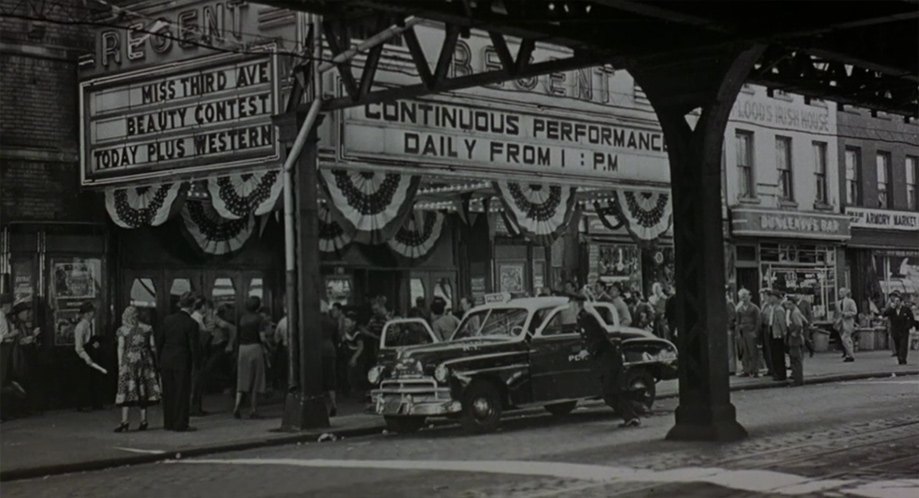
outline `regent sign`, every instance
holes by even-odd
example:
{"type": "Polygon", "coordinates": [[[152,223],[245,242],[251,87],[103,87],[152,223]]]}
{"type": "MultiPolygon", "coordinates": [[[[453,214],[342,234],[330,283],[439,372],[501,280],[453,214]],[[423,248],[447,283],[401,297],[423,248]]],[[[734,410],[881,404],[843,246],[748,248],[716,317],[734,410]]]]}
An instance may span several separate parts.
{"type": "Polygon", "coordinates": [[[422,168],[437,167],[484,173],[500,170],[506,173],[519,173],[549,178],[571,177],[665,182],[670,177],[663,133],[656,129],[627,126],[608,119],[592,121],[556,112],[549,112],[519,103],[484,106],[459,96],[438,96],[428,99],[367,105],[342,111],[342,131],[339,138],[341,159],[348,162],[407,164],[422,168]]]}
{"type": "Polygon", "coordinates": [[[878,229],[895,230],[906,231],[919,231],[919,212],[890,211],[850,207],[846,207],[846,214],[852,217],[851,227],[878,229]]]}
{"type": "Polygon", "coordinates": [[[754,236],[797,237],[836,240],[844,240],[851,237],[849,218],[845,216],[813,213],[798,213],[773,210],[741,209],[733,209],[732,214],[732,233],[737,236],[754,236]]]}
{"type": "Polygon", "coordinates": [[[221,55],[169,65],[157,70],[141,70],[81,83],[82,180],[84,185],[96,185],[164,177],[187,173],[238,170],[279,160],[281,152],[272,118],[278,107],[278,57],[267,51],[262,55],[221,55]]]}

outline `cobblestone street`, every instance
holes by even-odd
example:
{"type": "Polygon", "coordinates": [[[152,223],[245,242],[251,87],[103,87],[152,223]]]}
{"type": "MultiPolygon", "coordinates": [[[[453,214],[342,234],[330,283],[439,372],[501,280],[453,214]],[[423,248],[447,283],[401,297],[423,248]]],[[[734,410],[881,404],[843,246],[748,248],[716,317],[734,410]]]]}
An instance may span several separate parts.
{"type": "Polygon", "coordinates": [[[245,497],[322,496],[418,496],[423,495],[475,497],[572,496],[759,496],[914,496],[919,489],[919,416],[919,379],[903,377],[737,393],[734,397],[740,420],[751,433],[747,440],[730,444],[664,442],[663,437],[672,424],[673,400],[667,400],[638,430],[617,429],[618,421],[603,409],[578,410],[565,418],[526,418],[509,421],[498,434],[470,437],[453,427],[428,429],[411,436],[384,435],[216,455],[212,457],[5,483],[2,488],[4,497],[211,496],[245,497]]]}

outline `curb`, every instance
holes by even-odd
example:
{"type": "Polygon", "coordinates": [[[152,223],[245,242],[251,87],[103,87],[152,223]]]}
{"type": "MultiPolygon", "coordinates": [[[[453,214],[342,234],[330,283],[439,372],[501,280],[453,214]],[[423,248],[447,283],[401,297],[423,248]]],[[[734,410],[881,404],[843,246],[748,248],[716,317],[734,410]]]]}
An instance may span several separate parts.
{"type": "MultiPolygon", "coordinates": [[[[809,378],[805,378],[804,385],[813,385],[876,378],[888,378],[892,375],[901,376],[919,375],[919,369],[910,369],[902,371],[880,371],[844,374],[833,374],[809,378]]],[[[731,392],[760,390],[767,389],[788,387],[787,381],[777,381],[768,380],[748,385],[734,386],[729,387],[731,392]]],[[[657,399],[670,399],[679,397],[679,393],[669,393],[657,396],[657,399]]]]}
{"type": "MultiPolygon", "coordinates": [[[[253,449],[314,441],[323,434],[329,433],[339,437],[358,437],[379,434],[386,428],[382,422],[378,425],[336,430],[332,429],[316,430],[284,436],[175,450],[168,450],[161,453],[136,455],[82,462],[78,462],[4,471],[0,471],[0,482],[5,482],[57,475],[160,462],[168,460],[253,449]]],[[[829,375],[805,379],[805,385],[812,385],[875,378],[886,378],[894,374],[899,376],[919,375],[919,370],[912,369],[901,372],[885,371],[829,375]]],[[[787,387],[787,384],[777,381],[769,381],[748,385],[731,387],[730,392],[787,387]]],[[[669,393],[658,396],[657,399],[670,399],[679,397],[679,393],[669,393]]]]}
{"type": "Polygon", "coordinates": [[[4,482],[45,477],[55,475],[102,470],[112,468],[130,466],[184,458],[291,444],[305,442],[313,442],[323,434],[333,434],[339,438],[346,437],[358,437],[379,434],[385,427],[382,423],[378,426],[367,426],[337,430],[329,428],[284,436],[190,448],[174,450],[165,450],[161,453],[136,455],[88,461],[0,471],[0,482],[4,482]]]}

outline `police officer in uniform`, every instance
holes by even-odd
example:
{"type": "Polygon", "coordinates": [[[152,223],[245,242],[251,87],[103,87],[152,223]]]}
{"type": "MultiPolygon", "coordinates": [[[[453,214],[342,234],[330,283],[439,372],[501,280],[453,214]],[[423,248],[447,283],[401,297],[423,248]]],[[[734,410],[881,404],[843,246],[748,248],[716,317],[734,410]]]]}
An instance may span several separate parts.
{"type": "Polygon", "coordinates": [[[571,297],[576,301],[578,310],[577,321],[578,329],[587,350],[580,353],[582,358],[588,355],[592,358],[595,368],[601,377],[602,387],[602,397],[609,406],[617,410],[622,416],[624,421],[619,427],[636,427],[640,425],[640,420],[636,414],[632,403],[622,389],[623,359],[618,338],[610,339],[604,326],[599,322],[595,316],[585,309],[586,296],[580,294],[576,294],[571,297]]]}

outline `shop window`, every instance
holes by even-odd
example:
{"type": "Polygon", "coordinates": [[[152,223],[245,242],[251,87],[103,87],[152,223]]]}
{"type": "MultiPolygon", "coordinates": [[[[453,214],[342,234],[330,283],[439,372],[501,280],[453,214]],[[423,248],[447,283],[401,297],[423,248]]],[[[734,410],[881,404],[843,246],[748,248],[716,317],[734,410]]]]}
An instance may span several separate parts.
{"type": "Polygon", "coordinates": [[[170,288],[170,309],[173,313],[178,310],[178,304],[179,300],[183,294],[194,291],[194,289],[191,280],[184,278],[176,278],[172,280],[170,288]]]}
{"type": "Polygon", "coordinates": [[[214,303],[215,307],[224,304],[236,304],[236,295],[237,293],[233,279],[226,277],[219,277],[214,280],[211,294],[211,298],[214,303]]]}
{"type": "MultiPolygon", "coordinates": [[[[49,299],[54,323],[54,344],[58,346],[72,345],[74,340],[73,330],[79,319],[79,308],[83,303],[88,301],[94,303],[98,310],[102,305],[101,299],[101,260],[94,258],[53,258],[51,262],[51,282],[49,299]]],[[[100,314],[97,313],[97,328],[100,314]]]]}
{"type": "Polygon", "coordinates": [[[448,311],[452,310],[452,306],[454,301],[454,295],[452,283],[448,279],[444,278],[438,281],[434,289],[434,297],[440,297],[446,301],[446,310],[448,311]]]}
{"type": "Polygon", "coordinates": [[[422,278],[412,278],[410,281],[410,288],[411,306],[414,306],[419,298],[426,302],[427,296],[424,281],[422,278]]]}
{"type": "Polygon", "coordinates": [[[789,137],[776,137],[776,165],[778,173],[778,182],[780,199],[789,202],[794,200],[791,140],[789,137]]]}
{"type": "Polygon", "coordinates": [[[344,306],[351,302],[352,292],[352,280],[350,276],[344,275],[326,276],[326,295],[327,301],[331,304],[338,303],[344,306]]]}
{"type": "Polygon", "coordinates": [[[235,324],[238,313],[236,299],[236,290],[234,282],[230,277],[216,277],[213,283],[211,294],[211,298],[214,308],[221,319],[231,324],[235,324]]]}
{"type": "Polygon", "coordinates": [[[131,284],[130,293],[130,305],[138,309],[138,317],[140,322],[150,325],[156,324],[156,290],[154,281],[149,278],[135,278],[131,284]]]}
{"type": "Polygon", "coordinates": [[[845,167],[846,189],[846,204],[852,206],[857,206],[861,205],[861,187],[860,182],[861,176],[860,149],[847,147],[845,150],[845,167]]]}
{"type": "Polygon", "coordinates": [[[248,290],[248,297],[258,297],[264,301],[265,298],[264,293],[264,288],[263,279],[259,277],[254,278],[250,279],[248,290]]]}
{"type": "Polygon", "coordinates": [[[885,152],[878,152],[876,158],[877,181],[878,203],[878,207],[885,209],[891,208],[890,195],[890,154],[885,152]]]}

